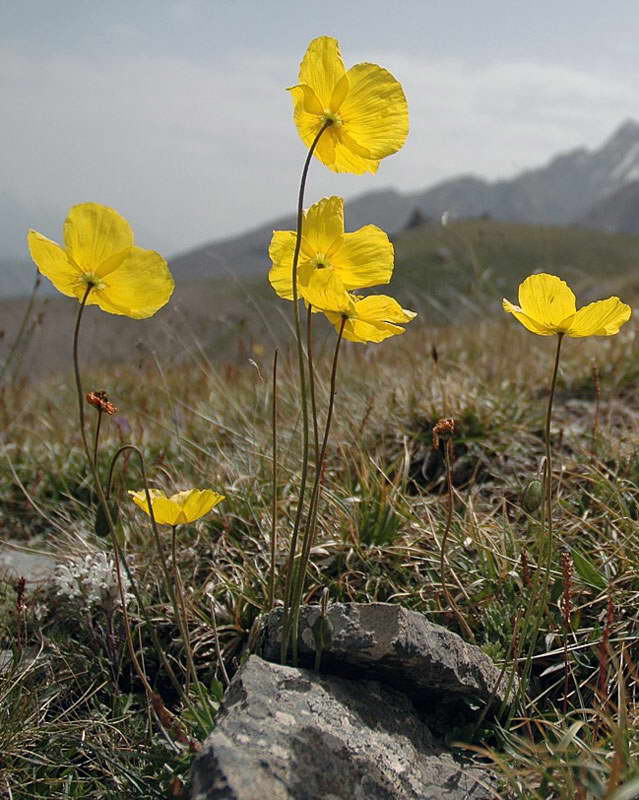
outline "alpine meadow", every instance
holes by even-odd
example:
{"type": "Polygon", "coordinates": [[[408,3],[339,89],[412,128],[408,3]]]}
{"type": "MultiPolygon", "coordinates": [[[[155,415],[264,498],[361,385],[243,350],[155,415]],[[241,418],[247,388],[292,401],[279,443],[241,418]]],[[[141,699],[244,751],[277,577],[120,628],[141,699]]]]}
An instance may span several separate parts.
{"type": "MultiPolygon", "coordinates": [[[[412,99],[394,63],[354,62],[333,36],[318,35],[290,68],[291,129],[304,147],[300,164],[291,152],[289,169],[299,188],[286,219],[242,245],[261,267],[253,272],[238,255],[222,274],[210,247],[171,258],[156,251],[132,214],[92,198],[76,197],[53,240],[35,216],[24,236],[32,264],[20,268],[35,280],[31,296],[0,299],[0,797],[15,800],[43,798],[224,800],[470,798],[541,800],[630,800],[639,797],[639,372],[634,308],[639,298],[639,229],[614,228],[602,210],[603,192],[565,219],[500,214],[497,196],[529,197],[544,181],[481,187],[482,213],[465,210],[473,195],[468,180],[410,201],[389,230],[339,192],[338,177],[350,175],[377,191],[386,163],[404,158],[411,137],[429,141],[410,116],[412,99]],[[328,176],[337,188],[310,203],[315,182],[328,176]],[[589,224],[597,208],[607,223],[589,224]]],[[[625,154],[639,153],[639,126],[630,121],[612,137],[625,154]]],[[[637,185],[630,179],[606,189],[612,200],[637,185]]],[[[573,175],[589,160],[583,153],[568,170],[573,175]]]]}

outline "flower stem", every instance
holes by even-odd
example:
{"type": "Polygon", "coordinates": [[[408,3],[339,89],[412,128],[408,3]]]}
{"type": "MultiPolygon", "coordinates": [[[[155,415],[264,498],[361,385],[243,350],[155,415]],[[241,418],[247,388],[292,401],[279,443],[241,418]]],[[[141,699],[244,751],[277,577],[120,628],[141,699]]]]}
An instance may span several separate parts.
{"type": "Polygon", "coordinates": [[[93,460],[96,465],[97,470],[97,458],[99,445],[99,441],[103,412],[101,408],[97,408],[97,417],[94,441],[93,456],[93,460]]]}
{"type": "MultiPolygon", "coordinates": [[[[562,342],[564,334],[560,332],[557,336],[557,344],[546,412],[544,430],[545,452],[544,481],[545,490],[544,495],[544,513],[547,538],[547,551],[545,569],[542,586],[539,595],[539,603],[529,629],[532,633],[517,699],[522,698],[526,690],[530,674],[542,619],[545,612],[554,550],[552,514],[553,510],[551,429],[553,403],[557,380],[562,342]]],[[[510,723],[515,708],[513,703],[506,726],[510,723]]],[[[527,632],[525,626],[523,636],[527,632]]],[[[534,608],[534,600],[532,606],[534,608]]]]}
{"type": "Polygon", "coordinates": [[[152,693],[152,689],[149,683],[144,670],[139,662],[132,639],[130,622],[128,616],[126,596],[122,580],[120,563],[124,558],[120,550],[112,514],[98,475],[97,468],[90,449],[85,428],[84,401],[78,354],[79,333],[84,309],[93,286],[88,284],[84,293],[76,319],[73,340],[73,359],[75,379],[78,401],[80,429],[83,446],[93,479],[97,495],[107,521],[113,542],[118,589],[122,610],[127,646],[132,663],[143,685],[148,698],[152,693]]]}
{"type": "Polygon", "coordinates": [[[440,553],[440,579],[443,590],[448,603],[455,616],[460,627],[468,639],[474,642],[475,638],[471,628],[459,609],[447,586],[445,573],[446,563],[446,550],[447,540],[451,529],[454,509],[454,497],[452,477],[452,452],[453,444],[452,439],[449,435],[444,443],[447,489],[447,515],[445,527],[441,542],[440,553]]]}
{"type": "Polygon", "coordinates": [[[17,352],[19,347],[22,342],[30,319],[34,304],[36,295],[41,282],[41,275],[36,268],[35,280],[27,306],[17,334],[12,344],[0,370],[0,384],[1,384],[5,374],[9,368],[14,357],[17,352]]]}
{"type": "Polygon", "coordinates": [[[294,323],[297,347],[300,390],[300,398],[302,409],[302,461],[299,494],[295,516],[288,559],[284,600],[283,632],[281,650],[281,662],[285,664],[288,647],[288,621],[293,581],[294,562],[305,497],[308,467],[308,409],[304,357],[304,349],[301,328],[297,279],[303,224],[303,205],[307,176],[313,154],[322,135],[332,122],[328,119],[317,133],[309,149],[302,171],[298,196],[296,239],[292,265],[292,284],[294,323]]]}
{"type": "Polygon", "coordinates": [[[314,446],[315,464],[317,469],[319,458],[319,442],[318,419],[316,401],[314,368],[312,342],[312,308],[309,303],[307,310],[307,357],[309,377],[309,391],[311,402],[311,409],[313,426],[314,446]]]}
{"type": "Polygon", "coordinates": [[[550,561],[552,554],[553,535],[552,514],[553,505],[552,494],[552,459],[551,436],[551,424],[553,403],[556,386],[560,358],[561,346],[564,334],[560,332],[557,337],[557,343],[550,390],[547,407],[544,430],[546,463],[546,493],[545,491],[547,529],[549,544],[549,556],[544,587],[544,592],[547,588],[550,568],[550,561]]]}
{"type": "Polygon", "coordinates": [[[188,666],[187,675],[190,674],[195,690],[202,704],[202,711],[210,715],[210,713],[204,688],[198,678],[189,636],[188,623],[184,593],[184,589],[177,561],[176,534],[177,525],[172,525],[172,534],[171,551],[173,574],[176,590],[174,594],[175,602],[174,609],[177,623],[181,633],[188,666]]]}
{"type": "Polygon", "coordinates": [[[318,459],[311,499],[302,545],[302,551],[293,594],[291,635],[292,639],[293,664],[297,666],[298,653],[299,613],[302,600],[307,567],[315,535],[321,487],[321,480],[332,419],[335,397],[338,359],[345,325],[347,318],[343,315],[337,338],[331,370],[329,401],[321,448],[318,459]]]}
{"type": "MultiPolygon", "coordinates": [[[[127,565],[126,561],[122,559],[141,613],[149,630],[154,645],[161,661],[174,687],[181,698],[185,701],[185,694],[183,689],[176,677],[157,636],[156,629],[149,616],[140,593],[127,565]]],[[[112,457],[108,476],[106,497],[107,505],[111,495],[115,465],[120,455],[128,451],[132,451],[138,456],[142,480],[145,490],[147,503],[150,510],[149,514],[157,545],[159,534],[152,510],[151,500],[149,492],[143,455],[137,446],[130,444],[126,444],[119,447],[112,457]]],[[[119,552],[120,548],[114,533],[112,531],[112,536],[114,543],[114,548],[119,552]]],[[[162,566],[166,568],[165,581],[168,575],[168,568],[164,561],[162,566]]],[[[168,590],[171,595],[173,586],[169,585],[168,590]]],[[[163,559],[163,551],[161,550],[161,559],[163,559]]]]}
{"type": "Polygon", "coordinates": [[[274,353],[272,375],[272,492],[270,558],[269,580],[268,587],[268,611],[274,607],[275,599],[276,559],[277,541],[277,513],[278,509],[277,498],[277,415],[278,408],[277,403],[277,376],[278,354],[277,348],[274,353]]]}
{"type": "Polygon", "coordinates": [[[95,472],[95,468],[88,442],[85,428],[84,397],[79,366],[78,346],[81,321],[88,297],[93,287],[89,284],[86,289],[80,304],[75,324],[73,340],[73,359],[75,379],[78,401],[79,420],[81,437],[86,456],[92,471],[94,479],[99,483],[95,472]]]}

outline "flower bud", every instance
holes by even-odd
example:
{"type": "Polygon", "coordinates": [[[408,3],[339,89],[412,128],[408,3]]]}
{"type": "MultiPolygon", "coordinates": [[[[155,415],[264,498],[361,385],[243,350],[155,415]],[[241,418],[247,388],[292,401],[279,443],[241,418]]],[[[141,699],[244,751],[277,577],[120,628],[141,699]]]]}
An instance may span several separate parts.
{"type": "Polygon", "coordinates": [[[536,478],[528,482],[521,495],[521,504],[525,511],[532,513],[538,509],[542,503],[544,495],[544,490],[542,482],[536,478]]]}

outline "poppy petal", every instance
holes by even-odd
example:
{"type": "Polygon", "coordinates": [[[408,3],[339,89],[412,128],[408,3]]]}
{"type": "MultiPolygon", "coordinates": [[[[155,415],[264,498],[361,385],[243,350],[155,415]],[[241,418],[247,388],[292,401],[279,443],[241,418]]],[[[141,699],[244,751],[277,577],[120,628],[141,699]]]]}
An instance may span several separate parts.
{"type": "Polygon", "coordinates": [[[505,298],[502,301],[502,305],[505,311],[512,313],[519,322],[530,331],[539,335],[553,335],[557,333],[556,329],[537,322],[537,321],[523,312],[520,307],[513,304],[505,298]]]}
{"type": "Polygon", "coordinates": [[[299,76],[299,82],[312,88],[325,109],[329,108],[333,91],[345,73],[345,69],[337,40],[327,36],[322,36],[311,41],[300,65],[299,76]]]}
{"type": "Polygon", "coordinates": [[[30,230],[27,238],[30,254],[39,271],[52,282],[56,289],[65,295],[82,299],[86,290],[86,283],[80,270],[68,257],[66,252],[56,243],[34,230],[30,230]]]}
{"type": "MultiPolygon", "coordinates": [[[[182,496],[180,502],[185,518],[185,522],[192,522],[200,518],[208,513],[220,502],[224,499],[224,496],[209,489],[203,490],[198,490],[194,489],[180,495],[187,495],[186,497],[182,496]]],[[[170,499],[174,500],[175,496],[170,499]]]]}
{"type": "Polygon", "coordinates": [[[629,320],[631,315],[631,308],[617,297],[610,298],[590,303],[577,311],[567,332],[567,336],[574,337],[613,335],[617,333],[623,324],[629,320]]]}
{"type": "Polygon", "coordinates": [[[544,273],[528,276],[519,287],[519,305],[523,314],[532,319],[540,326],[549,329],[554,327],[553,333],[564,332],[569,327],[572,316],[576,313],[575,295],[565,282],[556,276],[544,273]]]}
{"type": "Polygon", "coordinates": [[[135,318],[146,318],[151,316],[167,303],[176,285],[165,261],[157,252],[132,246],[127,256],[118,267],[104,276],[101,287],[92,293],[91,298],[101,309],[111,313],[124,315],[135,318]]]}
{"type": "Polygon", "coordinates": [[[344,208],[343,197],[333,196],[321,200],[310,207],[305,213],[302,231],[303,238],[316,254],[327,254],[340,236],[344,233],[344,208]]]}
{"type": "Polygon", "coordinates": [[[83,272],[95,274],[102,263],[115,254],[133,246],[133,233],[126,219],[113,209],[96,203],[84,203],[71,208],[64,224],[64,242],[68,254],[83,272]]]}
{"type": "Polygon", "coordinates": [[[349,84],[349,91],[340,106],[339,113],[344,132],[360,146],[369,151],[371,158],[378,160],[398,151],[406,141],[409,126],[407,102],[402,87],[390,72],[374,64],[363,63],[354,66],[347,73],[349,84]]]}
{"type": "Polygon", "coordinates": [[[338,272],[347,290],[371,287],[376,285],[389,283],[392,275],[394,264],[394,248],[386,233],[378,227],[373,225],[367,225],[354,232],[344,234],[338,242],[334,251],[329,254],[330,263],[338,272]]]}
{"type": "Polygon", "coordinates": [[[383,295],[372,295],[355,302],[356,314],[359,319],[365,320],[371,322],[398,322],[405,323],[410,321],[417,316],[415,312],[402,308],[400,304],[394,298],[383,295]]]}
{"type": "Polygon", "coordinates": [[[345,289],[344,285],[337,272],[333,269],[314,269],[307,283],[300,285],[300,290],[303,297],[315,310],[336,312],[340,314],[348,314],[352,312],[355,304],[352,298],[345,289]]]}

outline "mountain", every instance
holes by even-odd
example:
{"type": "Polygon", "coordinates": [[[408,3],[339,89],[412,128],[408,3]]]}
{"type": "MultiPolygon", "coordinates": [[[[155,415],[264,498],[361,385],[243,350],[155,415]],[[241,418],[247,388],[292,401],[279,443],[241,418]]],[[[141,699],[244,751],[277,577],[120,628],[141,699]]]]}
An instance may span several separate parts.
{"type": "MultiPolygon", "coordinates": [[[[564,225],[577,222],[622,232],[634,232],[636,228],[630,212],[627,218],[604,225],[587,221],[589,213],[639,179],[639,121],[627,120],[596,150],[578,148],[556,156],[543,166],[525,171],[510,179],[491,182],[473,175],[465,175],[441,182],[430,188],[416,193],[403,193],[390,189],[365,194],[346,203],[346,230],[354,230],[365,224],[376,224],[392,234],[430,219],[438,222],[445,213],[450,219],[489,217],[499,220],[537,224],[564,225]]],[[[175,273],[182,280],[213,276],[247,276],[266,270],[269,265],[267,250],[273,229],[294,229],[294,216],[274,220],[235,237],[211,243],[175,257],[170,263],[175,273]]]]}
{"type": "Polygon", "coordinates": [[[595,204],[588,212],[577,221],[583,227],[603,230],[614,233],[618,232],[639,234],[639,179],[624,186],[614,193],[595,204]]]}
{"type": "MultiPolygon", "coordinates": [[[[296,220],[294,215],[277,219],[236,236],[199,247],[171,259],[170,265],[175,274],[187,280],[217,276],[242,276],[253,275],[268,268],[270,264],[268,257],[268,245],[274,230],[291,230],[295,228],[296,220]]],[[[375,224],[390,232],[397,231],[405,226],[416,206],[409,195],[404,195],[391,188],[375,192],[367,193],[347,203],[345,213],[349,231],[368,224],[375,224]]]]}
{"type": "MultiPolygon", "coordinates": [[[[510,179],[491,181],[472,175],[459,176],[418,192],[404,193],[390,188],[368,193],[346,202],[346,228],[351,231],[366,224],[377,224],[392,235],[430,220],[437,222],[445,215],[452,220],[467,218],[491,218],[503,221],[548,225],[576,224],[620,232],[637,232],[639,216],[639,121],[627,120],[597,149],[578,148],[555,156],[547,164],[523,172],[510,179]]],[[[237,236],[215,241],[175,256],[170,262],[178,282],[213,277],[226,281],[265,273],[269,266],[268,246],[273,230],[294,228],[295,220],[293,215],[269,221],[237,236]]],[[[24,264],[0,260],[0,297],[28,293],[32,280],[32,269],[24,264]]],[[[40,291],[49,289],[45,280],[40,291]]]]}
{"type": "Polygon", "coordinates": [[[583,217],[592,207],[639,177],[639,123],[628,119],[597,150],[591,151],[581,148],[556,156],[546,166],[526,171],[511,179],[492,182],[469,176],[448,180],[414,196],[412,201],[422,213],[437,217],[444,212],[457,217],[473,217],[488,215],[497,219],[542,224],[568,224],[583,217]]]}
{"type": "MultiPolygon", "coordinates": [[[[501,297],[515,298],[520,279],[538,269],[562,275],[576,291],[580,304],[616,293],[631,303],[639,296],[639,275],[636,267],[639,236],[620,235],[576,227],[544,226],[476,219],[453,221],[444,226],[424,223],[401,232],[395,237],[396,269],[387,292],[420,315],[408,329],[416,342],[432,335],[432,326],[480,319],[502,319],[501,297]]],[[[210,356],[215,364],[242,365],[251,357],[266,375],[272,347],[277,347],[283,355],[291,345],[291,303],[276,297],[262,272],[230,282],[225,275],[191,281],[179,279],[171,302],[148,320],[135,320],[103,313],[93,306],[85,310],[80,357],[88,369],[98,369],[95,386],[104,388],[102,365],[123,362],[168,364],[176,365],[188,359],[210,356]]],[[[13,364],[31,376],[70,368],[74,322],[78,307],[77,302],[58,294],[53,297],[38,296],[13,364]]],[[[27,299],[0,299],[0,367],[14,343],[24,318],[27,299]]],[[[331,327],[317,314],[316,329],[321,341],[331,327]]]]}

